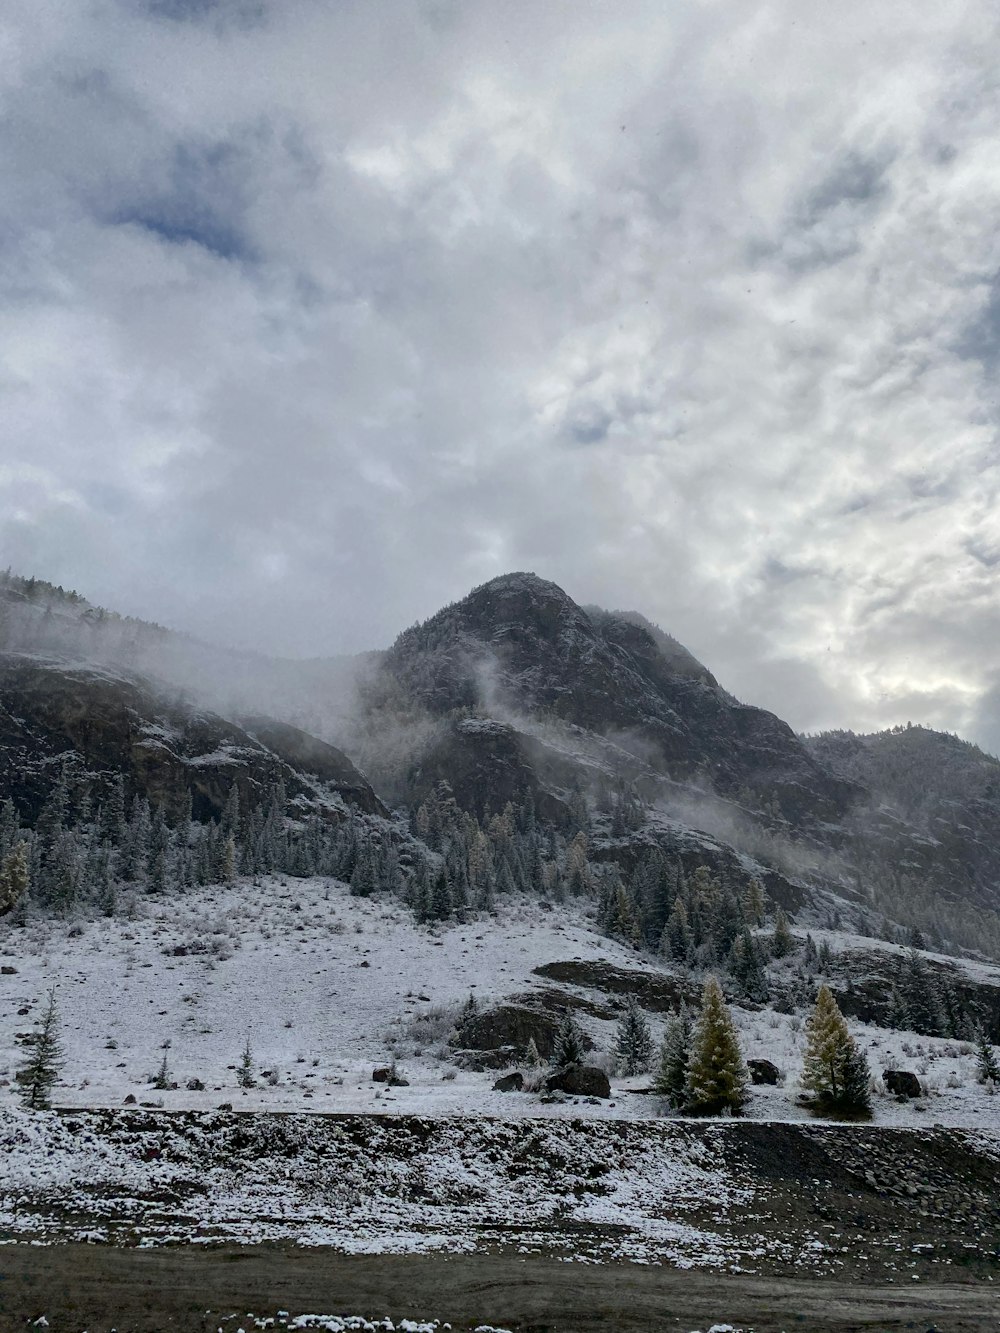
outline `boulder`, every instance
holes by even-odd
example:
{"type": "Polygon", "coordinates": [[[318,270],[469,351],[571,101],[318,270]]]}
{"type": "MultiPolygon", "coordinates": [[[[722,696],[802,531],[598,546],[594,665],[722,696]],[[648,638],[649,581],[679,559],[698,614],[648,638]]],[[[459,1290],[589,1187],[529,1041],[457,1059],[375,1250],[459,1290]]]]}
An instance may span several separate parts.
{"type": "Polygon", "coordinates": [[[408,1080],[401,1076],[394,1065],[375,1068],[372,1074],[373,1081],[386,1084],[393,1087],[409,1086],[408,1080]]]}
{"type": "Polygon", "coordinates": [[[523,1091],[524,1085],[524,1079],[521,1071],[514,1071],[497,1079],[493,1086],[494,1090],[502,1092],[508,1092],[523,1091]]]}
{"type": "MultiPolygon", "coordinates": [[[[455,1045],[465,1049],[492,1051],[512,1048],[523,1054],[532,1040],[543,1059],[549,1057],[554,1049],[555,1037],[559,1026],[560,1016],[527,1005],[506,1003],[470,1015],[461,1025],[456,1035],[455,1045]]],[[[587,1039],[584,1044],[589,1048],[593,1045],[587,1039]]]]}
{"type": "Polygon", "coordinates": [[[484,1051],[474,1050],[457,1050],[450,1057],[459,1068],[476,1072],[507,1069],[518,1062],[522,1054],[518,1048],[511,1046],[506,1046],[491,1050],[484,1051]]]}
{"type": "Polygon", "coordinates": [[[910,1098],[919,1098],[922,1091],[918,1077],[910,1071],[892,1070],[885,1070],[882,1075],[883,1080],[887,1087],[888,1091],[899,1096],[910,1098]]]}
{"type": "Polygon", "coordinates": [[[765,1059],[749,1059],[747,1065],[752,1083],[756,1085],[778,1086],[781,1077],[779,1069],[771,1062],[765,1059]]]}
{"type": "Polygon", "coordinates": [[[556,1070],[546,1078],[544,1087],[549,1092],[562,1092],[569,1095],[584,1096],[594,1096],[607,1099],[612,1095],[608,1078],[604,1071],[594,1066],[573,1064],[556,1070]]]}

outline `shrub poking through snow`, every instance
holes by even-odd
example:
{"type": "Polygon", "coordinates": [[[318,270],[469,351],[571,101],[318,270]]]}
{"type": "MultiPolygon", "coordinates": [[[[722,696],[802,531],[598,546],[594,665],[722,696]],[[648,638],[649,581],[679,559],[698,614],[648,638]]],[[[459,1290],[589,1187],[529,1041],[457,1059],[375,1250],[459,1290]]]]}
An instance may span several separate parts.
{"type": "Polygon", "coordinates": [[[168,1060],[166,1049],[164,1049],[162,1059],[156,1074],[153,1076],[152,1083],[153,1088],[157,1090],[170,1090],[172,1086],[171,1074],[169,1069],[168,1060]]]}
{"type": "Polygon", "coordinates": [[[42,1110],[51,1108],[51,1091],[57,1080],[62,1063],[62,1050],[58,1035],[58,1018],[54,989],[48,992],[47,1005],[37,1029],[31,1036],[28,1043],[29,1054],[26,1063],[17,1073],[22,1102],[29,1110],[42,1110]]]}
{"type": "Polygon", "coordinates": [[[617,1026],[615,1053],[619,1069],[628,1077],[648,1070],[652,1061],[653,1043],[649,1025],[635,997],[630,996],[617,1026]]]}
{"type": "Polygon", "coordinates": [[[654,1082],[654,1092],[666,1098],[673,1109],[683,1110],[686,1098],[686,1083],[692,1031],[692,1025],[686,1007],[682,1005],[680,1011],[667,1020],[659,1054],[659,1061],[654,1082]]]}
{"type": "Polygon", "coordinates": [[[685,1111],[694,1115],[740,1114],[748,1098],[749,1075],[743,1059],[735,1026],[717,978],[710,977],[705,985],[701,1010],[693,1029],[685,1085],[685,1111]]]}
{"type": "Polygon", "coordinates": [[[556,1034],[550,1064],[557,1068],[582,1063],[585,1055],[582,1029],[568,1010],[564,1015],[556,1034]]]}
{"type": "Polygon", "coordinates": [[[802,1081],[803,1087],[814,1094],[816,1110],[828,1114],[865,1118],[871,1116],[870,1073],[866,1057],[854,1040],[831,991],[824,983],[819,988],[815,1008],[807,1023],[807,1043],[802,1081]]]}

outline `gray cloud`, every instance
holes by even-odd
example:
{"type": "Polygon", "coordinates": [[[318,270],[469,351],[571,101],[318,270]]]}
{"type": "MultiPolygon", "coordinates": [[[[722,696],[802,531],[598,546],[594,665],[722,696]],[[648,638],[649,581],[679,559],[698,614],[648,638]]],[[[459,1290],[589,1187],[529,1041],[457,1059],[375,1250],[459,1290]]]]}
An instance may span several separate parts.
{"type": "Polygon", "coordinates": [[[1000,624],[996,355],[998,32],[986,3],[933,12],[855,4],[806,18],[790,0],[753,6],[547,4],[382,6],[189,0],[11,0],[0,45],[0,338],[0,561],[79,588],[95,600],[218,640],[313,655],[372,647],[494,573],[525,566],[557,580],[581,601],[635,606],[691,647],[735,694],[773,708],[801,729],[920,720],[998,743],[991,654],[1000,624]]]}

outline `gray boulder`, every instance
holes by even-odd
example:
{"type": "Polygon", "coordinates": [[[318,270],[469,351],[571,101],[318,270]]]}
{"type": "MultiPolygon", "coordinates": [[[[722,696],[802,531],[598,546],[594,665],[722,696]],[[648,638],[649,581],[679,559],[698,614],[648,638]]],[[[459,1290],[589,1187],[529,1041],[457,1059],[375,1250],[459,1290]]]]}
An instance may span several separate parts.
{"type": "Polygon", "coordinates": [[[584,1096],[594,1096],[607,1099],[611,1096],[610,1082],[604,1071],[594,1066],[573,1064],[556,1070],[546,1078],[544,1087],[549,1092],[562,1092],[569,1095],[584,1096]]]}
{"type": "Polygon", "coordinates": [[[505,1092],[523,1091],[524,1085],[524,1079],[522,1073],[518,1071],[514,1071],[497,1079],[494,1083],[493,1088],[498,1091],[505,1092]]]}
{"type": "Polygon", "coordinates": [[[746,1061],[752,1083],[756,1085],[762,1085],[777,1086],[780,1081],[780,1070],[771,1062],[765,1059],[751,1059],[746,1061]]]}
{"type": "Polygon", "coordinates": [[[882,1076],[888,1090],[895,1095],[910,1098],[919,1098],[922,1092],[918,1077],[910,1071],[892,1070],[885,1070],[882,1076]]]}

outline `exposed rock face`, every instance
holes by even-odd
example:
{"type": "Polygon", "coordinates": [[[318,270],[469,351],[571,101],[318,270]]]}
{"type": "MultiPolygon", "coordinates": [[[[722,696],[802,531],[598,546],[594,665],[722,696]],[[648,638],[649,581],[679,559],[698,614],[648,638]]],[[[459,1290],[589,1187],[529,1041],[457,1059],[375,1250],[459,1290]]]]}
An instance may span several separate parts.
{"type": "Polygon", "coordinates": [[[886,1070],[882,1076],[888,1090],[895,1095],[913,1099],[920,1097],[922,1091],[918,1077],[910,1071],[886,1070]]]}
{"type": "Polygon", "coordinates": [[[72,761],[83,771],[97,776],[123,774],[130,794],[145,794],[154,805],[162,805],[169,816],[181,814],[190,793],[195,818],[219,816],[234,783],[245,808],[265,798],[272,783],[282,779],[293,807],[327,809],[333,814],[343,801],[369,812],[384,811],[371,788],[342,752],[290,727],[257,718],[251,731],[213,714],[199,711],[179,700],[167,700],[149,683],[122,673],[13,654],[0,655],[0,800],[10,795],[28,819],[35,817],[64,761],[72,761]]]}
{"type": "Polygon", "coordinates": [[[604,1071],[594,1066],[573,1064],[554,1071],[545,1081],[545,1089],[550,1092],[560,1092],[577,1096],[591,1096],[608,1099],[611,1095],[610,1083],[604,1071]]]}
{"type": "Polygon", "coordinates": [[[545,964],[535,969],[535,974],[546,979],[593,989],[609,995],[634,996],[646,1011],[657,1013],[675,1012],[683,1001],[695,1007],[700,1001],[701,989],[697,984],[677,977],[636,970],[626,969],[601,961],[570,961],[545,964]]]}
{"type": "Polygon", "coordinates": [[[495,579],[400,637],[384,659],[383,669],[407,695],[438,715],[462,708],[551,716],[602,736],[620,733],[641,741],[643,753],[658,770],[680,780],[707,775],[717,793],[734,792],[746,785],[778,802],[788,818],[829,820],[842,817],[856,794],[851,784],[831,776],[816,762],[787,725],[766,711],[737,703],[679,644],[667,652],[640,618],[587,613],[555,585],[532,574],[514,574],[495,579]]]}
{"type": "Polygon", "coordinates": [[[550,1014],[524,1005],[502,1004],[475,1014],[464,1022],[456,1036],[456,1046],[485,1052],[496,1051],[514,1051],[523,1055],[532,1039],[541,1057],[546,1058],[552,1053],[559,1021],[550,1014]]]}

